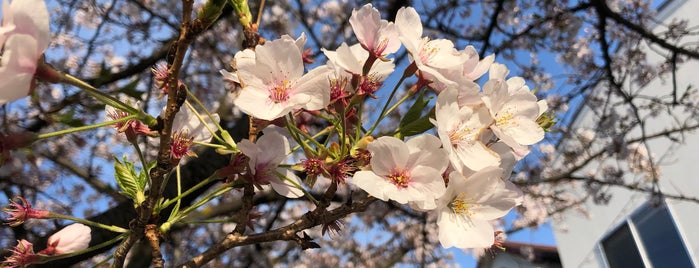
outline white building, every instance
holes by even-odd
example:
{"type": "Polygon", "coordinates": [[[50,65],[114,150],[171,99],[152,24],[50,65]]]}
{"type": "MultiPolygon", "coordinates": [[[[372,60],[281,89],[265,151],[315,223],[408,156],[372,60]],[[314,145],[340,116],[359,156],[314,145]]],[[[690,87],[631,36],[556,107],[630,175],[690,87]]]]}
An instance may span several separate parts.
{"type": "MultiPolygon", "coordinates": [[[[699,267],[699,203],[654,197],[647,193],[639,193],[619,187],[613,187],[610,191],[613,196],[608,205],[596,205],[590,200],[585,206],[589,212],[589,218],[573,211],[565,212],[562,222],[557,223],[554,229],[561,261],[564,267],[699,267]]],[[[657,139],[649,143],[651,151],[657,158],[667,155],[662,161],[659,186],[662,193],[698,198],[699,194],[699,133],[694,132],[685,136],[685,144],[673,147],[667,139],[657,139]]],[[[674,18],[690,19],[689,27],[699,25],[699,0],[671,0],[659,7],[658,18],[662,23],[668,23],[674,18]]],[[[678,66],[677,87],[683,89],[690,85],[699,86],[699,62],[691,61],[678,66]]],[[[572,127],[592,128],[595,124],[592,113],[583,107],[572,127]]],[[[655,79],[643,87],[650,92],[669,92],[672,88],[672,82],[655,79]]],[[[657,125],[646,125],[651,130],[659,131],[667,128],[661,117],[657,125]]],[[[698,36],[690,36],[695,45],[699,40],[698,36]]],[[[643,180],[639,178],[627,178],[627,182],[643,180]]],[[[649,57],[657,54],[649,52],[649,57]]]]}

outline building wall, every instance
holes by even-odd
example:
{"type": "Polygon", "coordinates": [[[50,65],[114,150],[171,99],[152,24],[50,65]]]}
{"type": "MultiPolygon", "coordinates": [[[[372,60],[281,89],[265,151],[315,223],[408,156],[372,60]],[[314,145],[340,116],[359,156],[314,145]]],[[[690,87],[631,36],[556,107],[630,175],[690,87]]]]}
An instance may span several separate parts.
{"type": "MultiPolygon", "coordinates": [[[[614,186],[610,191],[614,195],[608,205],[596,205],[591,202],[586,203],[590,218],[586,218],[579,213],[571,211],[563,215],[564,220],[555,224],[554,231],[561,260],[564,267],[605,267],[601,259],[598,244],[604,236],[613,230],[633,212],[649,199],[649,194],[633,192],[614,186]]],[[[699,198],[699,133],[695,132],[686,136],[685,144],[673,147],[667,139],[659,139],[650,143],[651,151],[663,164],[660,179],[661,190],[665,193],[680,194],[685,196],[699,198]]],[[[668,207],[675,220],[680,233],[685,239],[685,243],[691,256],[699,256],[699,231],[694,230],[699,224],[699,204],[694,202],[680,201],[667,199],[668,207]]],[[[699,0],[675,0],[664,6],[658,16],[665,22],[670,22],[674,18],[685,18],[690,20],[689,26],[699,25],[699,0]]],[[[678,88],[683,91],[689,84],[699,88],[699,63],[694,61],[680,65],[677,76],[678,88]]],[[[665,79],[655,79],[643,88],[645,94],[666,94],[672,90],[672,80],[667,76],[665,79]]],[[[594,123],[590,111],[583,109],[575,122],[574,127],[592,127],[594,123]]],[[[667,129],[667,118],[662,118],[646,126],[652,131],[667,129]]],[[[693,257],[694,265],[699,265],[698,257],[693,257]]],[[[692,37],[694,42],[699,41],[698,37],[692,37]]],[[[643,180],[640,176],[631,180],[643,180]]],[[[652,51],[648,56],[655,55],[652,51]]]]}

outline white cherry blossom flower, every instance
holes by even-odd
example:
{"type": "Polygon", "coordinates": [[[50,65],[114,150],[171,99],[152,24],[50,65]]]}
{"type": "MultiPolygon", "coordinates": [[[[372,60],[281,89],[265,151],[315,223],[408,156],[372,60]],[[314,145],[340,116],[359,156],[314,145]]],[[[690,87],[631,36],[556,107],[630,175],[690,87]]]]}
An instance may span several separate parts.
{"type": "Polygon", "coordinates": [[[265,185],[270,184],[274,191],[285,197],[296,198],[303,196],[303,191],[297,187],[301,186],[300,179],[288,168],[279,167],[280,164],[284,163],[290,152],[290,146],[287,138],[281,134],[281,129],[274,126],[270,126],[263,130],[263,135],[254,143],[246,139],[239,142],[238,147],[242,153],[246,155],[249,159],[249,165],[253,180],[256,185],[265,185]]]}
{"type": "Polygon", "coordinates": [[[438,133],[444,147],[448,153],[451,163],[456,170],[463,173],[464,171],[464,166],[472,170],[477,171],[489,166],[498,166],[500,163],[499,155],[491,150],[482,143],[479,138],[481,134],[492,122],[492,118],[487,109],[481,107],[474,109],[468,106],[460,107],[457,100],[458,94],[457,90],[453,88],[449,88],[438,95],[435,112],[435,120],[431,121],[437,128],[438,133]]]}
{"type": "MultiPolygon", "coordinates": [[[[325,108],[329,102],[330,96],[328,75],[330,71],[325,65],[314,69],[303,75],[304,69],[302,54],[296,41],[289,37],[284,37],[255,47],[254,65],[249,56],[238,62],[237,77],[242,88],[238,94],[234,94],[234,104],[244,112],[256,118],[267,120],[271,120],[281,117],[290,112],[297,109],[318,110],[325,108]]],[[[232,77],[227,79],[235,81],[232,77]]]]}
{"type": "Polygon", "coordinates": [[[19,99],[29,94],[34,85],[34,76],[39,60],[49,44],[49,15],[44,0],[16,0],[11,2],[4,1],[2,11],[2,26],[0,30],[0,46],[3,50],[0,60],[0,104],[19,99]]]}
{"type": "MultiPolygon", "coordinates": [[[[443,73],[446,79],[450,81],[455,81],[457,89],[460,89],[459,97],[461,106],[466,105],[477,105],[481,103],[479,92],[480,88],[474,82],[489,70],[489,68],[494,61],[495,55],[490,55],[482,59],[479,59],[479,54],[473,46],[468,46],[459,52],[466,57],[466,61],[461,65],[454,68],[448,69],[443,73]]],[[[454,86],[454,83],[444,83],[438,80],[432,82],[431,87],[438,93],[442,91],[447,87],[454,86]]]]}
{"type": "Polygon", "coordinates": [[[379,61],[375,61],[366,76],[363,75],[363,67],[368,57],[369,53],[358,44],[349,47],[346,43],[343,43],[334,51],[324,49],[322,50],[328,59],[328,66],[335,70],[335,74],[336,80],[346,79],[351,80],[353,76],[360,77],[357,87],[357,94],[372,94],[379,89],[383,82],[394,70],[393,60],[379,61]]]}
{"type": "Polygon", "coordinates": [[[400,39],[413,60],[419,71],[422,78],[434,83],[440,83],[440,88],[453,87],[457,87],[457,82],[444,76],[451,70],[460,70],[468,59],[467,55],[456,50],[452,41],[445,39],[439,39],[431,40],[427,37],[422,37],[423,29],[421,19],[415,9],[411,7],[403,7],[397,12],[395,24],[398,29],[400,39]]]}
{"type": "MultiPolygon", "coordinates": [[[[354,75],[362,75],[362,70],[368,56],[368,52],[362,48],[358,43],[349,47],[346,43],[342,43],[335,51],[325,49],[321,49],[328,59],[328,64],[339,72],[347,72],[354,75]]],[[[374,62],[369,72],[372,75],[376,76],[381,82],[389,75],[393,73],[395,65],[393,64],[393,60],[388,60],[386,61],[378,61],[374,62]]]]}
{"type": "Polygon", "coordinates": [[[520,204],[522,200],[522,193],[513,184],[501,179],[502,169],[495,167],[489,167],[479,171],[467,178],[457,171],[450,173],[448,186],[446,192],[437,202],[437,210],[438,216],[437,223],[439,227],[439,240],[444,248],[455,247],[463,249],[468,248],[481,248],[490,247],[494,241],[494,229],[489,221],[503,217],[514,207],[520,204]]]}
{"type": "Polygon", "coordinates": [[[535,121],[545,108],[545,103],[538,103],[535,95],[531,93],[524,80],[520,77],[514,77],[507,80],[504,79],[508,72],[509,72],[505,66],[500,64],[492,64],[490,71],[490,79],[483,87],[483,94],[482,98],[485,105],[496,122],[490,127],[493,131],[503,142],[512,147],[515,151],[522,152],[528,151],[527,146],[540,141],[544,138],[544,130],[535,121]]]}
{"type": "MultiPolygon", "coordinates": [[[[212,114],[216,122],[214,122],[205,114],[199,116],[204,120],[205,124],[197,117],[196,112],[191,110],[188,106],[183,106],[175,116],[172,128],[171,150],[172,158],[178,160],[185,156],[196,156],[196,153],[190,150],[195,141],[202,142],[207,142],[211,139],[213,135],[212,131],[216,131],[218,129],[216,125],[220,119],[217,113],[212,114]]],[[[165,113],[165,108],[163,108],[162,113],[165,113]]]]}
{"type": "Polygon", "coordinates": [[[41,254],[52,255],[61,254],[65,254],[87,249],[91,240],[91,228],[81,223],[75,223],[65,227],[48,238],[47,248],[38,253],[41,254]]]}
{"type": "Polygon", "coordinates": [[[353,10],[349,21],[361,46],[377,58],[384,58],[388,54],[394,53],[401,47],[401,42],[398,38],[398,33],[395,24],[381,19],[379,11],[370,4],[366,4],[362,8],[353,10]]]}
{"type": "Polygon", "coordinates": [[[440,147],[440,142],[438,138],[429,134],[425,134],[404,142],[396,138],[387,136],[381,137],[368,144],[367,150],[371,153],[371,170],[356,172],[351,182],[373,196],[384,201],[391,200],[404,204],[410,202],[421,209],[432,209],[436,207],[435,199],[441,196],[446,189],[441,174],[445,171],[448,164],[446,153],[440,147]]]}

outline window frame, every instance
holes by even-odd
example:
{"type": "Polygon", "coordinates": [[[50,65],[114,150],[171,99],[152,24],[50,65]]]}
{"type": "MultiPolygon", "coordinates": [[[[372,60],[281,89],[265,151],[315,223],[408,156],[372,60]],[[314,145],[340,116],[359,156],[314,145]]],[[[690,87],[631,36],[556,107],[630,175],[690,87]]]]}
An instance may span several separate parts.
{"type": "Polygon", "coordinates": [[[642,204],[631,213],[625,216],[623,220],[616,224],[603,235],[596,244],[595,251],[598,252],[600,267],[611,268],[609,264],[603,243],[608,238],[624,225],[628,225],[633,240],[643,263],[647,267],[652,267],[652,263],[648,256],[639,232],[634,221],[638,219],[640,214],[656,208],[651,206],[661,206],[667,210],[667,214],[670,218],[670,221],[674,227],[691,264],[697,267],[698,262],[692,254],[688,246],[688,242],[683,230],[676,220],[675,212],[662,196],[658,197],[654,197],[642,204]]]}

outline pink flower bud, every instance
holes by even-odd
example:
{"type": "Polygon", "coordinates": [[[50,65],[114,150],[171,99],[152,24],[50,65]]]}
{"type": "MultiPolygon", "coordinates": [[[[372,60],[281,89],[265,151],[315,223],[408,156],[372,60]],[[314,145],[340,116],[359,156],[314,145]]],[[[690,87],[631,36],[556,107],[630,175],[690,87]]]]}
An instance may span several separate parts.
{"type": "Polygon", "coordinates": [[[86,249],[88,247],[91,240],[91,228],[85,225],[78,223],[74,223],[62,229],[48,238],[48,244],[47,248],[38,253],[48,255],[65,254],[70,253],[86,249]]]}

